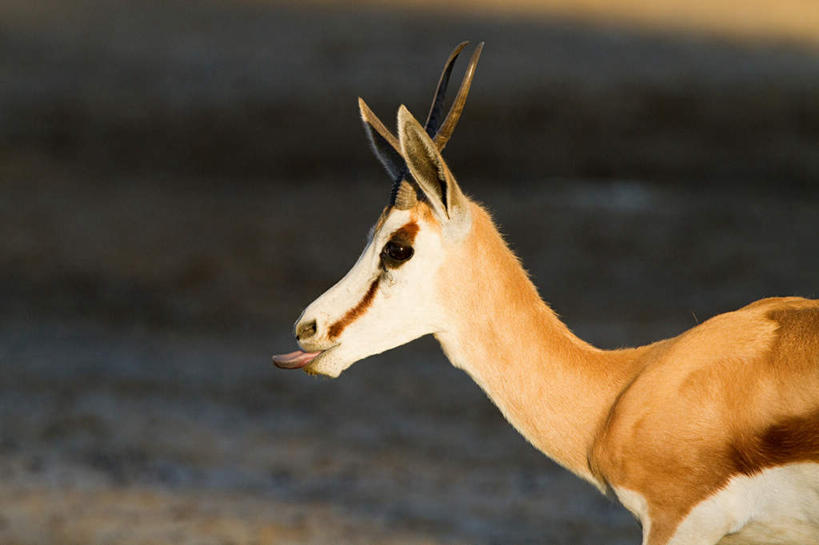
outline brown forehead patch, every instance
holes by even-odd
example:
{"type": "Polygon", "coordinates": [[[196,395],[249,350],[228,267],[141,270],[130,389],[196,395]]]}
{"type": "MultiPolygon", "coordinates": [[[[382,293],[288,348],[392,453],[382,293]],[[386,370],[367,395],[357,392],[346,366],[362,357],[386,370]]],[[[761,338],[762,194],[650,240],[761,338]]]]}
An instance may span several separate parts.
{"type": "Polygon", "coordinates": [[[409,245],[413,243],[420,228],[418,224],[413,220],[395,231],[390,238],[399,240],[403,243],[409,245]]]}
{"type": "MultiPolygon", "coordinates": [[[[440,230],[440,225],[431,207],[421,199],[413,208],[409,210],[410,214],[410,218],[412,222],[416,222],[420,219],[429,224],[436,230],[440,230]]],[[[375,233],[383,226],[394,207],[390,206],[386,206],[383,210],[376,224],[373,229],[375,233]]]]}
{"type": "Polygon", "coordinates": [[[426,202],[420,201],[413,212],[412,216],[413,220],[421,219],[425,221],[428,225],[432,226],[435,230],[440,231],[441,226],[436,217],[431,207],[426,202]]]}
{"type": "Polygon", "coordinates": [[[335,338],[339,336],[348,325],[364,314],[371,304],[375,296],[380,279],[380,274],[371,284],[369,288],[363,297],[356,306],[347,311],[343,317],[330,326],[328,333],[329,338],[335,338]]]}

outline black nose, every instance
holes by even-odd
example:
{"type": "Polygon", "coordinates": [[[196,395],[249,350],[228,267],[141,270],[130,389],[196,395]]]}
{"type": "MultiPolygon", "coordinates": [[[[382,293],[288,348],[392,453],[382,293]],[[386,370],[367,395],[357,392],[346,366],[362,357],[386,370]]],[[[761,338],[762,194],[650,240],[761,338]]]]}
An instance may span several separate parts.
{"type": "Polygon", "coordinates": [[[296,336],[297,340],[306,340],[312,337],[316,334],[317,329],[316,320],[311,320],[306,322],[299,324],[296,329],[296,336]]]}

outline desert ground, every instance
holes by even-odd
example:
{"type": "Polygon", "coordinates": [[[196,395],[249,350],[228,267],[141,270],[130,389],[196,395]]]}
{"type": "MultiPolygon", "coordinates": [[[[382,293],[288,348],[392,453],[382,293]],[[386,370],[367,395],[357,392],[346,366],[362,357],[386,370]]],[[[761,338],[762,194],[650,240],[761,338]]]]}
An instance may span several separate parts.
{"type": "Polygon", "coordinates": [[[0,413],[0,543],[9,545],[254,544],[635,544],[640,540],[640,526],[621,508],[541,455],[513,430],[469,377],[451,367],[430,338],[360,362],[335,381],[274,369],[269,356],[296,348],[290,330],[301,309],[349,269],[389,194],[389,182],[369,152],[354,108],[362,95],[387,122],[401,102],[422,113],[448,51],[463,38],[487,40],[471,97],[446,156],[465,191],[488,206],[543,296],[579,336],[603,348],[633,345],[676,334],[712,316],[772,294],[817,297],[819,262],[819,53],[808,44],[744,41],[545,18],[433,15],[368,8],[307,8],[259,3],[109,3],[89,1],[70,8],[58,3],[39,11],[8,4],[0,10],[0,413]]]}

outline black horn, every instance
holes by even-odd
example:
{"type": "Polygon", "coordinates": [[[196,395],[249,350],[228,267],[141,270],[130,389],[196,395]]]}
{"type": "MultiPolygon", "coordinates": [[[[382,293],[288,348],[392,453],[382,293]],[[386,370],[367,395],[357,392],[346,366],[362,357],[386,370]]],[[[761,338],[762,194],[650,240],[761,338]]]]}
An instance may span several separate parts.
{"type": "MultiPolygon", "coordinates": [[[[427,133],[434,141],[439,150],[443,149],[449,140],[461,115],[484,43],[478,45],[471,58],[457,95],[446,117],[441,119],[448,85],[455,62],[462,51],[470,42],[464,41],[455,47],[445,63],[438,82],[424,127],[427,133]]],[[[363,124],[371,147],[393,182],[390,204],[407,206],[414,200],[410,198],[411,188],[402,186],[409,172],[401,153],[397,138],[392,134],[361,98],[359,98],[359,107],[363,124]]]]}

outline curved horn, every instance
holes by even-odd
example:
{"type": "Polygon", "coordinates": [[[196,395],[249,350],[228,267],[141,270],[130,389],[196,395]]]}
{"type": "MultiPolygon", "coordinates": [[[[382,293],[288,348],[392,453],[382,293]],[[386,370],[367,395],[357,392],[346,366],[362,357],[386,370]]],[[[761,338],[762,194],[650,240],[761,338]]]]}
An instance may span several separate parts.
{"type": "MultiPolygon", "coordinates": [[[[416,193],[412,185],[405,181],[409,171],[401,152],[400,144],[398,140],[368,106],[360,96],[358,101],[362,121],[373,151],[393,180],[390,204],[402,208],[410,208],[416,202],[416,193]]],[[[441,118],[446,92],[455,61],[469,42],[465,40],[455,47],[445,63],[441,73],[424,127],[425,131],[434,141],[440,151],[444,148],[451,136],[463,110],[475,70],[484,42],[480,43],[474,51],[455,100],[442,124],[441,118]]]]}
{"type": "Polygon", "coordinates": [[[457,58],[461,52],[469,43],[467,40],[457,45],[451,53],[445,64],[438,82],[430,109],[424,125],[427,134],[432,137],[436,134],[441,124],[441,115],[444,103],[450,76],[457,58]]]}
{"type": "Polygon", "coordinates": [[[454,129],[457,124],[462,113],[475,71],[477,63],[485,42],[480,42],[474,51],[455,100],[443,124],[434,136],[434,142],[439,150],[443,150],[451,136],[454,129]]]}
{"type": "MultiPolygon", "coordinates": [[[[462,51],[470,42],[464,41],[455,47],[444,65],[424,127],[441,150],[445,146],[452,134],[462,112],[475,70],[484,42],[480,43],[473,54],[456,98],[442,125],[441,126],[440,118],[451,73],[455,62],[462,51]]],[[[373,129],[396,151],[400,153],[400,146],[397,139],[359,96],[359,105],[362,121],[373,129]]]]}

